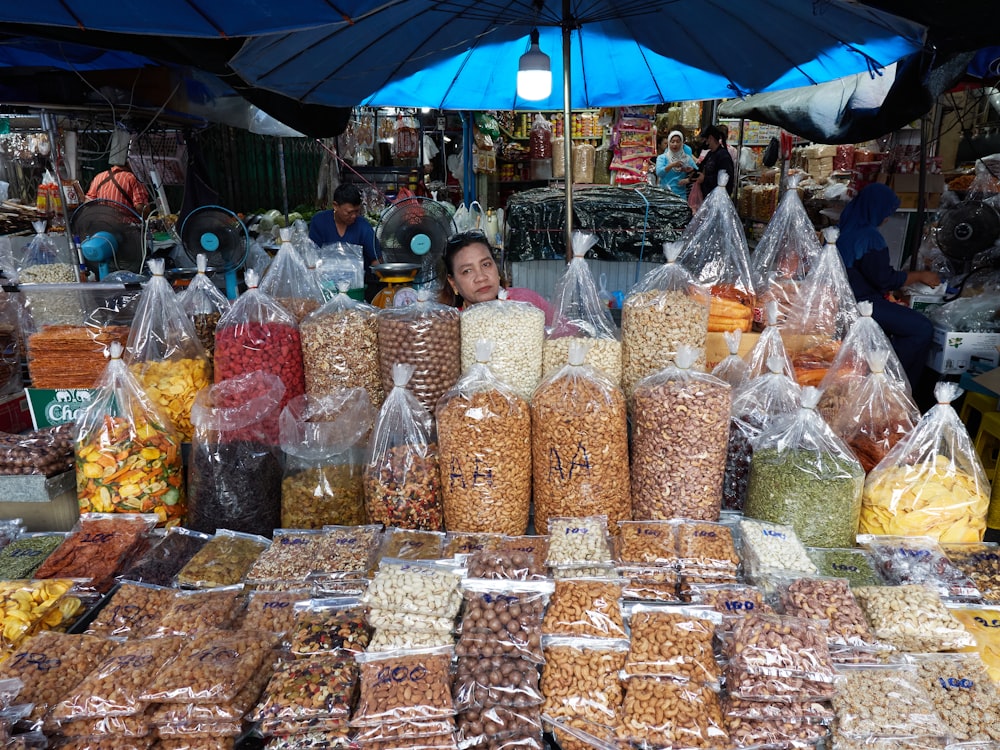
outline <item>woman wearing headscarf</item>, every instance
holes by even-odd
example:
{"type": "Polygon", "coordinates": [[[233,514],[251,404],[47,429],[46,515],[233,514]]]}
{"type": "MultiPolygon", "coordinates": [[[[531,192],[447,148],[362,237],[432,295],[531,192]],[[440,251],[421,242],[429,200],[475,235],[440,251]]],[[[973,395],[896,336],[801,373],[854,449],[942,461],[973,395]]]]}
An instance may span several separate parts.
{"type": "Polygon", "coordinates": [[[904,271],[894,269],[890,264],[888,244],[878,229],[898,208],[901,202],[890,187],[881,183],[874,183],[865,187],[843,210],[839,223],[838,249],[844,262],[851,287],[857,301],[872,301],[873,317],[887,334],[913,388],[917,387],[926,362],[933,332],[931,322],[921,313],[885,299],[889,292],[914,283],[923,283],[933,287],[940,283],[940,276],[934,271],[904,271]]]}
{"type": "Polygon", "coordinates": [[[687,198],[686,182],[682,184],[681,180],[695,168],[695,163],[691,149],[684,143],[682,133],[677,130],[672,130],[665,139],[660,139],[661,144],[666,140],[666,145],[656,159],[655,172],[659,180],[659,186],[670,190],[682,198],[687,198]]]}

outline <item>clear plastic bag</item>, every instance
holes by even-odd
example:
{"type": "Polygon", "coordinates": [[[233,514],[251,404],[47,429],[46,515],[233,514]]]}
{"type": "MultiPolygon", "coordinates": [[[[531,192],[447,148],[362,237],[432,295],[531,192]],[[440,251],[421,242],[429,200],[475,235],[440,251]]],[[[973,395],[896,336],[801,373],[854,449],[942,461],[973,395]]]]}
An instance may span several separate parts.
{"type": "Polygon", "coordinates": [[[618,533],[615,540],[616,562],[624,564],[668,565],[679,569],[680,563],[678,556],[676,535],[677,524],[670,521],[625,521],[618,521],[618,533]]]}
{"type": "Polygon", "coordinates": [[[366,455],[365,482],[365,495],[368,517],[371,522],[412,529],[438,530],[442,527],[441,482],[438,469],[437,446],[433,418],[407,387],[414,372],[414,366],[398,363],[393,368],[394,387],[389,393],[379,413],[366,455]]]}
{"type": "Polygon", "coordinates": [[[983,601],[989,604],[1000,604],[1000,545],[990,542],[973,542],[971,543],[943,544],[942,548],[949,561],[973,582],[979,590],[983,601]]]}
{"type": "Polygon", "coordinates": [[[804,577],[777,581],[777,599],[783,614],[800,618],[826,621],[828,644],[870,648],[876,645],[876,640],[869,626],[864,613],[852,594],[847,579],[839,578],[804,577]]]}
{"type": "Polygon", "coordinates": [[[541,645],[543,614],[553,590],[553,583],[546,581],[487,581],[467,578],[463,583],[464,612],[460,628],[460,636],[454,652],[460,657],[480,656],[486,659],[494,654],[509,657],[518,657],[536,663],[544,662],[541,645]]]}
{"type": "Polygon", "coordinates": [[[557,283],[553,295],[553,324],[547,328],[543,352],[543,379],[567,363],[571,344],[581,340],[590,344],[586,354],[586,363],[602,370],[615,385],[621,383],[621,334],[611,315],[607,305],[601,298],[585,258],[587,251],[597,243],[596,235],[574,232],[572,240],[574,257],[557,283]]]}
{"type": "Polygon", "coordinates": [[[898,736],[926,735],[942,736],[947,734],[947,729],[934,707],[925,689],[921,686],[917,670],[913,665],[895,664],[887,665],[840,668],[843,682],[833,701],[838,723],[838,732],[849,737],[898,736]]]}
{"type": "Polygon", "coordinates": [[[199,253],[196,258],[197,272],[184,291],[179,294],[177,301],[194,326],[195,332],[210,361],[214,359],[215,339],[215,331],[220,320],[229,310],[231,306],[230,302],[207,275],[207,255],[199,253]]]}
{"type": "Polygon", "coordinates": [[[778,322],[777,303],[772,300],[764,304],[764,319],[765,327],[757,342],[747,355],[748,378],[754,380],[772,371],[770,365],[771,359],[776,357],[780,359],[780,372],[792,380],[796,381],[796,373],[790,357],[787,352],[778,322]]]}
{"type": "Polygon", "coordinates": [[[358,702],[352,721],[353,726],[368,726],[389,721],[423,720],[445,718],[455,714],[451,693],[451,662],[454,649],[447,647],[431,649],[360,654],[356,657],[360,671],[360,686],[358,702]],[[400,676],[386,682],[385,674],[400,676]]]}
{"type": "Polygon", "coordinates": [[[285,455],[285,469],[281,492],[281,523],[283,527],[315,529],[327,525],[362,525],[366,519],[363,482],[363,454],[374,423],[375,412],[364,388],[344,388],[322,397],[301,396],[294,399],[283,409],[280,418],[281,447],[285,455]]]}
{"type": "Polygon", "coordinates": [[[919,584],[933,588],[942,598],[956,600],[977,601],[982,597],[973,580],[950,562],[940,545],[930,538],[881,535],[859,535],[858,542],[870,552],[881,576],[892,585],[919,584]]]}
{"type": "Polygon", "coordinates": [[[158,542],[134,564],[118,578],[123,581],[141,582],[157,586],[170,586],[179,570],[211,539],[210,535],[178,526],[168,529],[163,538],[158,542]]]}
{"type": "Polygon", "coordinates": [[[908,655],[905,660],[916,665],[918,682],[927,692],[936,711],[947,727],[949,733],[954,739],[962,741],[1000,742],[1000,727],[997,723],[997,717],[1000,712],[1000,690],[993,684],[979,654],[962,654],[908,655]]]}
{"type": "Polygon", "coordinates": [[[648,748],[692,748],[722,750],[731,746],[717,693],[708,687],[690,683],[646,677],[630,678],[622,710],[622,733],[632,742],[648,748]]]}
{"type": "Polygon", "coordinates": [[[319,282],[327,299],[337,294],[342,285],[346,285],[346,290],[354,294],[356,299],[362,298],[364,289],[364,267],[363,246],[346,243],[330,243],[319,248],[317,270],[319,282]]]}
{"type": "Polygon", "coordinates": [[[692,369],[697,352],[683,345],[678,350],[675,364],[645,378],[636,384],[632,400],[633,422],[631,484],[633,496],[633,515],[638,520],[661,520],[676,517],[715,520],[720,513],[729,431],[731,389],[728,383],[692,369]]]}
{"type": "Polygon", "coordinates": [[[731,331],[723,332],[727,347],[728,355],[719,362],[712,370],[712,375],[728,383],[734,390],[746,384],[749,379],[747,363],[738,355],[743,331],[738,329],[731,331]]]}
{"type": "Polygon", "coordinates": [[[940,382],[935,387],[936,406],[927,411],[907,437],[896,444],[870,474],[865,484],[859,531],[864,533],[928,536],[945,543],[981,541],[986,527],[990,493],[990,485],[968,433],[950,403],[962,392],[956,383],[940,382]]]}
{"type": "Polygon", "coordinates": [[[293,229],[284,227],[279,230],[281,243],[277,252],[260,282],[260,290],[275,300],[299,323],[309,314],[321,306],[324,301],[323,292],[315,276],[310,273],[301,255],[292,242],[293,229]]]}
{"type": "Polygon", "coordinates": [[[464,711],[477,707],[500,705],[521,708],[540,705],[544,700],[539,688],[539,672],[536,664],[520,658],[497,655],[487,658],[477,655],[466,657],[458,657],[453,692],[457,711],[464,711]]]}
{"type": "Polygon", "coordinates": [[[478,341],[486,339],[493,342],[494,348],[490,363],[495,376],[510,387],[522,398],[529,402],[542,376],[542,356],[545,334],[545,312],[529,303],[505,299],[505,293],[502,289],[498,300],[479,303],[464,309],[461,321],[461,357],[463,373],[467,373],[476,362],[476,348],[478,341]]]}
{"type": "Polygon", "coordinates": [[[75,445],[77,461],[77,492],[81,512],[155,513],[161,524],[177,524],[187,511],[179,434],[159,406],[152,401],[122,359],[122,346],[115,341],[110,348],[110,361],[97,386],[97,390],[89,404],[78,417],[75,445]]]}
{"type": "Polygon", "coordinates": [[[495,374],[492,367],[493,341],[479,341],[476,345],[476,361],[440,400],[435,411],[438,441],[438,461],[444,468],[441,488],[445,525],[449,530],[472,532],[493,532],[516,535],[526,532],[531,500],[531,413],[527,402],[495,374]]]}
{"type": "Polygon", "coordinates": [[[300,659],[284,659],[279,662],[258,703],[249,718],[253,721],[266,723],[269,732],[284,733],[299,727],[307,727],[311,729],[334,728],[349,719],[352,699],[358,680],[358,667],[350,657],[324,655],[300,659]]]}
{"type": "Polygon", "coordinates": [[[613,558],[610,543],[606,516],[597,515],[585,517],[550,517],[549,522],[549,544],[546,560],[547,566],[592,566],[612,563],[613,558]]]}
{"type": "Polygon", "coordinates": [[[837,547],[852,546],[857,532],[864,476],[863,469],[849,449],[833,432],[814,409],[821,393],[808,386],[802,392],[802,408],[776,421],[754,441],[745,509],[749,517],[791,525],[805,545],[837,547]]]}
{"type": "Polygon", "coordinates": [[[365,607],[357,598],[333,598],[329,599],[312,599],[295,604],[296,616],[294,625],[289,634],[290,645],[289,650],[297,658],[333,654],[344,656],[355,655],[364,651],[369,644],[371,631],[365,620],[365,607]]]}
{"type": "Polygon", "coordinates": [[[865,550],[856,548],[808,548],[808,555],[815,565],[821,575],[830,577],[847,579],[852,587],[881,585],[885,582],[876,569],[875,562],[871,554],[865,550]]]}
{"type": "Polygon", "coordinates": [[[381,563],[362,600],[374,610],[381,609],[392,612],[416,614],[445,619],[453,618],[457,615],[462,602],[462,595],[459,589],[459,578],[454,568],[435,561],[414,561],[384,558],[381,563]],[[419,587],[423,593],[419,599],[401,593],[412,591],[419,587]]]}
{"type": "MultiPolygon", "coordinates": [[[[46,224],[44,220],[31,222],[36,234],[25,247],[13,281],[22,285],[26,284],[73,283],[80,281],[77,268],[69,262],[61,262],[62,251],[53,237],[58,235],[50,235],[45,232],[46,224]]],[[[65,239],[60,236],[64,248],[66,248],[65,239]]]]}
{"type": "Polygon", "coordinates": [[[198,392],[211,384],[211,363],[190,319],[186,315],[164,274],[165,263],[161,258],[148,261],[151,277],[138,301],[126,348],[126,358],[130,370],[145,390],[147,395],[171,421],[183,442],[190,442],[192,435],[190,411],[198,392]]]}
{"type": "Polygon", "coordinates": [[[178,635],[191,637],[197,634],[203,634],[218,628],[226,628],[230,626],[239,608],[244,593],[241,584],[220,587],[177,591],[161,614],[152,631],[151,635],[178,635]]]}
{"type": "Polygon", "coordinates": [[[240,583],[260,553],[269,546],[270,542],[265,537],[222,529],[210,540],[191,559],[178,574],[176,581],[179,586],[206,588],[214,588],[234,585],[240,583]]]}
{"type": "Polygon", "coordinates": [[[548,635],[587,636],[602,638],[627,638],[621,607],[622,585],[619,580],[586,579],[561,579],[556,581],[542,627],[542,632],[548,635]]]}
{"type": "MultiPolygon", "coordinates": [[[[749,331],[752,327],[756,293],[750,269],[749,251],[742,223],[727,192],[723,190],[712,190],[680,238],[685,248],[677,260],[690,272],[697,283],[711,289],[711,306],[708,322],[708,330],[718,332],[736,330],[749,331]]],[[[719,186],[725,188],[726,178],[721,178],[719,186]]]]}
{"type": "Polygon", "coordinates": [[[610,525],[632,516],[629,468],[626,401],[623,393],[602,371],[585,363],[586,342],[574,341],[568,351],[570,362],[545,378],[536,390],[531,403],[531,433],[530,440],[533,468],[534,523],[539,533],[546,533],[550,516],[585,516],[597,513],[606,514],[610,525]]]}
{"type": "Polygon", "coordinates": [[[855,597],[864,610],[875,636],[902,651],[931,652],[952,650],[973,646],[975,642],[972,636],[943,604],[940,597],[932,587],[911,584],[898,586],[856,587],[853,591],[855,597]]]}
{"type": "Polygon", "coordinates": [[[673,607],[640,604],[629,607],[630,647],[623,671],[630,677],[658,677],[718,686],[721,670],[714,656],[713,645],[716,628],[723,619],[718,613],[690,607],[673,607]]]}
{"type": "Polygon", "coordinates": [[[87,634],[105,637],[132,638],[146,637],[155,631],[156,623],[171,606],[177,589],[125,581],[121,583],[109,597],[107,602],[87,628],[87,634]]]}
{"type": "Polygon", "coordinates": [[[982,606],[968,605],[967,607],[951,608],[949,611],[968,633],[972,636],[974,643],[958,650],[962,652],[976,652],[984,664],[988,675],[994,684],[1000,686],[1000,609],[996,606],[982,606]]]}
{"type": "Polygon", "coordinates": [[[740,520],[738,525],[743,551],[743,560],[751,579],[756,581],[765,576],[784,571],[794,571],[806,574],[817,574],[817,568],[808,555],[794,528],[789,525],[774,524],[745,518],[740,520]]]}
{"type": "Polygon", "coordinates": [[[627,640],[610,640],[549,636],[543,639],[545,661],[539,686],[544,697],[543,713],[555,717],[583,718],[604,726],[614,726],[620,717],[624,688],[619,675],[625,664],[629,644],[627,640]]]}

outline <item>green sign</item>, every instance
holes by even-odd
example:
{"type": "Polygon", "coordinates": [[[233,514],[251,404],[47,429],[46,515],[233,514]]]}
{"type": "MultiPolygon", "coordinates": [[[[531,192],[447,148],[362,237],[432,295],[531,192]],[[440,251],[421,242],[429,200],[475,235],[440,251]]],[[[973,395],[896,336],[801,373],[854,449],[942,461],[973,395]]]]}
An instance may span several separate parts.
{"type": "Polygon", "coordinates": [[[76,421],[80,412],[89,405],[95,393],[93,389],[46,389],[26,388],[25,391],[34,428],[38,429],[76,421]]]}

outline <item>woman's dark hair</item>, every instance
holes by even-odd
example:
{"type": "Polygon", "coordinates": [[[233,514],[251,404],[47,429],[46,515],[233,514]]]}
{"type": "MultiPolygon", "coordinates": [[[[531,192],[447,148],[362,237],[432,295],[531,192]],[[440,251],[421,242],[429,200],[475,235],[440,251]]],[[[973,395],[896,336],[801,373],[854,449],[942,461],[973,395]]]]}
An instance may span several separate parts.
{"type": "Polygon", "coordinates": [[[491,254],[495,257],[495,251],[488,239],[486,233],[481,230],[471,230],[453,235],[448,239],[443,258],[446,270],[448,275],[453,275],[454,271],[453,265],[455,257],[459,251],[472,244],[482,244],[487,246],[491,254]]]}

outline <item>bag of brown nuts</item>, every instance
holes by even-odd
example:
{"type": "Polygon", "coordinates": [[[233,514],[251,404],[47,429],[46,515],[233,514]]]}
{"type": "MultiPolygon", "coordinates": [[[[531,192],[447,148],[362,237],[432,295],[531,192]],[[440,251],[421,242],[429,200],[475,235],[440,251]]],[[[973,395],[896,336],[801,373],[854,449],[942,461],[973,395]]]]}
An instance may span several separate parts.
{"type": "Polygon", "coordinates": [[[541,629],[547,635],[586,636],[601,638],[627,638],[622,611],[622,584],[620,580],[593,578],[564,578],[554,582],[555,586],[541,629]]]}
{"type": "Polygon", "coordinates": [[[624,666],[629,646],[628,639],[603,639],[545,636],[543,643],[545,660],[540,685],[544,698],[543,713],[553,717],[574,717],[586,719],[604,726],[616,726],[620,720],[624,689],[620,674],[624,666]]]}
{"type": "Polygon", "coordinates": [[[714,656],[713,645],[716,629],[724,619],[718,612],[698,608],[634,604],[628,607],[631,642],[624,669],[627,676],[665,677],[718,688],[721,670],[714,656]]]}
{"type": "Polygon", "coordinates": [[[360,688],[358,701],[351,721],[352,725],[361,727],[382,724],[388,721],[409,721],[451,718],[455,714],[451,692],[451,666],[454,649],[450,647],[433,648],[357,654],[356,659],[360,672],[360,688]]]}
{"type": "Polygon", "coordinates": [[[178,303],[192,322],[197,336],[205,350],[210,362],[214,359],[215,339],[215,330],[220,319],[230,308],[231,304],[227,298],[207,275],[207,255],[200,253],[196,256],[197,272],[188,285],[178,296],[178,303]]]}
{"type": "Polygon", "coordinates": [[[490,366],[494,342],[482,340],[476,343],[476,361],[442,398],[435,408],[445,524],[450,531],[485,532],[490,531],[514,535],[524,533],[527,528],[531,495],[531,414],[527,402],[496,376],[490,366]]]}
{"type": "Polygon", "coordinates": [[[549,581],[497,581],[478,579],[466,579],[462,582],[465,609],[460,628],[461,632],[455,653],[460,657],[473,656],[489,657],[496,654],[508,657],[517,657],[536,663],[544,662],[542,650],[542,620],[546,605],[554,589],[554,584],[549,581]]]}
{"type": "Polygon", "coordinates": [[[557,516],[585,516],[600,513],[606,515],[611,529],[620,521],[631,518],[631,497],[629,472],[627,412],[624,394],[603,372],[584,363],[587,347],[585,342],[574,342],[569,348],[569,363],[546,378],[535,391],[531,404],[532,418],[531,446],[536,529],[541,533],[547,533],[549,518],[557,516]]]}

